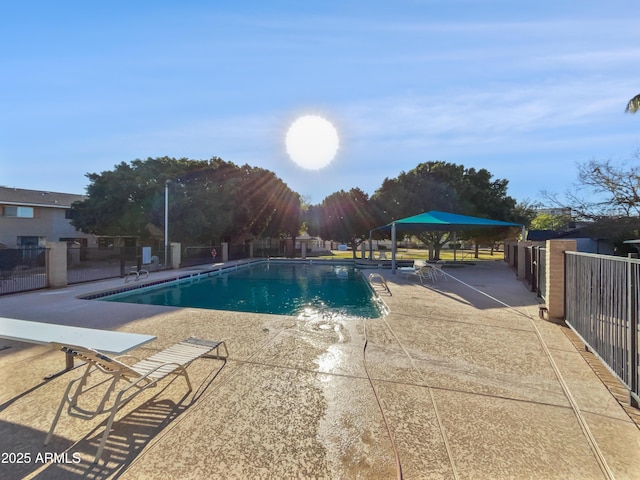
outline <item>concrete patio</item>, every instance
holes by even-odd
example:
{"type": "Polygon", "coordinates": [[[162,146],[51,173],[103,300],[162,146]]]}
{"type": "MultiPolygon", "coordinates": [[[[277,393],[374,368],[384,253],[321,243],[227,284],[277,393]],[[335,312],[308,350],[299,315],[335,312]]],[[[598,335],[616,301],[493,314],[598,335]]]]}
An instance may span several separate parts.
{"type": "MultiPolygon", "coordinates": [[[[566,328],[538,319],[538,302],[503,262],[481,262],[476,265],[444,270],[454,277],[424,286],[411,277],[386,270],[369,270],[384,275],[392,295],[378,291],[391,312],[384,318],[352,321],[150,306],[82,300],[76,296],[123,285],[121,279],[0,297],[0,316],[156,335],[158,339],[132,353],[143,358],[189,336],[226,341],[230,355],[226,361],[206,358],[197,359],[188,369],[195,390],[188,394],[183,379],[169,380],[133,399],[120,413],[100,463],[91,463],[104,427],[104,415],[90,422],[63,416],[50,446],[42,445],[67,382],[81,373],[77,370],[44,382],[43,377],[64,365],[64,355],[47,347],[0,340],[0,478],[94,478],[170,478],[174,479],[265,478],[581,479],[640,478],[640,428],[611,391],[620,387],[610,378],[598,377],[566,328]],[[10,453],[30,455],[26,463],[7,463],[10,453]],[[62,454],[54,461],[39,461],[47,451],[62,454]]],[[[153,273],[150,282],[176,272],[153,273]]]]}

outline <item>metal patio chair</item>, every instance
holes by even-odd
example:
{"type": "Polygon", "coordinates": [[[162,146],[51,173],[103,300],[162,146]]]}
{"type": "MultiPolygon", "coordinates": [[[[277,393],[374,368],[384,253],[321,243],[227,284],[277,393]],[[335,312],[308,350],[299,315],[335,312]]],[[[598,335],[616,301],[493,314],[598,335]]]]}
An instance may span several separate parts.
{"type": "Polygon", "coordinates": [[[87,363],[87,367],[83,375],[72,380],[67,387],[45,441],[45,446],[49,443],[65,405],[67,405],[67,413],[72,416],[90,420],[103,413],[110,413],[93,463],[100,459],[117,412],[125,404],[146,388],[154,386],[161,380],[170,375],[178,375],[184,377],[190,392],[192,388],[186,368],[195,359],[207,355],[215,349],[217,358],[221,358],[219,354],[220,347],[224,348],[224,359],[229,355],[224,341],[217,342],[198,339],[191,337],[132,365],[125,364],[117,358],[132,357],[128,356],[113,358],[89,348],[52,342],[51,345],[87,363]],[[107,383],[107,388],[97,408],[88,410],[79,406],[79,400],[83,394],[93,389],[95,385],[87,386],[88,377],[96,371],[108,376],[102,383],[107,383]],[[108,407],[109,398],[121,380],[124,386],[118,391],[112,404],[108,407]]]}

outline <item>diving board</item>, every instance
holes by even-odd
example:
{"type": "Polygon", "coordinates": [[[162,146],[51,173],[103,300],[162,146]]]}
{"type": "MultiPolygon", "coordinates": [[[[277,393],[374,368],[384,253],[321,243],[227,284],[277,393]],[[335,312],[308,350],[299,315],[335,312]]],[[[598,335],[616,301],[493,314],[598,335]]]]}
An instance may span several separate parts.
{"type": "MultiPolygon", "coordinates": [[[[63,344],[80,345],[105,353],[119,355],[155,340],[155,336],[143,334],[113,331],[22,320],[0,317],[0,338],[34,344],[48,345],[52,342],[63,344]]],[[[66,354],[66,370],[73,369],[73,356],[66,354]]]]}

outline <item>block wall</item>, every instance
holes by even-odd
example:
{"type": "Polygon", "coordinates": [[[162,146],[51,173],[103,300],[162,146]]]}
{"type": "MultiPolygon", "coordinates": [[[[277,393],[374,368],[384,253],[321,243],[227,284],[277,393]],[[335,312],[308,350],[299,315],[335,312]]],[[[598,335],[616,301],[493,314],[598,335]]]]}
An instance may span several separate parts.
{"type": "Polygon", "coordinates": [[[560,320],[564,319],[565,313],[565,271],[564,252],[569,251],[576,251],[577,244],[576,240],[547,240],[546,245],[546,303],[549,319],[554,320],[560,320]]]}

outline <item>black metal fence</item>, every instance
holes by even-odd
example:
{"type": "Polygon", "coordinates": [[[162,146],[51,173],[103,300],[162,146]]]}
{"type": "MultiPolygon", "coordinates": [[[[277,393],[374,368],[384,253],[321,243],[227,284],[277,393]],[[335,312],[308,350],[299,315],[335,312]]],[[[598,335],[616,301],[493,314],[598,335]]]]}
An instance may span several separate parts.
{"type": "Polygon", "coordinates": [[[537,251],[536,261],[537,263],[536,267],[537,293],[542,299],[546,301],[547,282],[546,279],[547,266],[546,255],[546,248],[538,248],[537,251]]]}
{"type": "Polygon", "coordinates": [[[7,249],[0,249],[0,295],[14,293],[43,288],[47,287],[46,278],[46,270],[45,266],[46,258],[46,249],[41,247],[33,247],[31,248],[7,249]]]}
{"type": "Polygon", "coordinates": [[[565,252],[565,321],[581,337],[584,342],[630,390],[632,403],[637,407],[640,402],[638,341],[639,337],[638,322],[639,312],[640,260],[627,258],[572,252],[565,252]]]}
{"type": "Polygon", "coordinates": [[[129,271],[142,269],[150,271],[164,270],[170,268],[164,257],[171,258],[171,247],[167,247],[166,253],[164,248],[157,249],[137,246],[139,247],[122,247],[100,248],[91,247],[69,248],[67,252],[67,282],[72,284],[125,276],[129,271]]]}
{"type": "MultiPolygon", "coordinates": [[[[184,247],[181,253],[181,260],[180,267],[186,267],[209,264],[222,261],[222,251],[223,247],[220,245],[208,246],[190,246],[184,247]]],[[[258,258],[285,256],[285,250],[283,245],[275,247],[271,246],[267,247],[254,247],[252,252],[250,244],[230,244],[228,247],[228,260],[239,260],[251,257],[258,258]]]]}
{"type": "Polygon", "coordinates": [[[209,245],[211,246],[188,246],[184,248],[181,253],[181,258],[180,267],[186,267],[198,265],[209,264],[222,261],[222,246],[209,245]]]}
{"type": "Polygon", "coordinates": [[[504,248],[504,258],[507,263],[517,271],[518,265],[518,247],[517,243],[505,243],[504,248]]]}
{"type": "Polygon", "coordinates": [[[533,292],[535,289],[533,278],[534,266],[533,255],[534,257],[533,247],[528,247],[524,249],[524,275],[525,279],[530,285],[533,292]]]}
{"type": "Polygon", "coordinates": [[[250,257],[250,245],[246,244],[238,244],[236,245],[229,245],[229,260],[238,260],[250,257]]]}
{"type": "MultiPolygon", "coordinates": [[[[529,285],[532,292],[536,292],[540,298],[546,299],[546,248],[535,246],[524,247],[524,258],[525,262],[524,269],[525,280],[529,285]]],[[[517,253],[515,255],[517,258],[517,253]]]]}
{"type": "Polygon", "coordinates": [[[285,256],[285,253],[283,249],[279,247],[261,247],[255,248],[254,246],[254,257],[260,258],[279,257],[285,256]]]}

